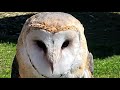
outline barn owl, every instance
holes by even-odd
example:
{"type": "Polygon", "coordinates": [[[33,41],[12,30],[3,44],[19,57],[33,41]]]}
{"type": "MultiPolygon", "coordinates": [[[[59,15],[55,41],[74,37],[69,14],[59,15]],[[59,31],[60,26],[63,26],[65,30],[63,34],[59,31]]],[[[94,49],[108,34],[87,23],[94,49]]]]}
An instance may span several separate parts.
{"type": "Polygon", "coordinates": [[[84,28],[80,21],[70,14],[62,12],[42,12],[34,15],[27,19],[23,27],[20,35],[18,39],[16,53],[12,66],[12,69],[11,78],[92,78],[93,76],[93,58],[92,54],[88,51],[87,42],[84,33],[84,28]]]}

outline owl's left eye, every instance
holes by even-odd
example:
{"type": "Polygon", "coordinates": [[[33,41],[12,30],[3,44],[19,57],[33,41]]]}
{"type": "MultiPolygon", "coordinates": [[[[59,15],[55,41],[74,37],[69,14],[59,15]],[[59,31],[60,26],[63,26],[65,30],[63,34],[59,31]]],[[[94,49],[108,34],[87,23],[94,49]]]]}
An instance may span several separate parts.
{"type": "Polygon", "coordinates": [[[70,41],[68,40],[66,40],[63,44],[61,48],[63,49],[67,47],[68,46],[70,41]]]}

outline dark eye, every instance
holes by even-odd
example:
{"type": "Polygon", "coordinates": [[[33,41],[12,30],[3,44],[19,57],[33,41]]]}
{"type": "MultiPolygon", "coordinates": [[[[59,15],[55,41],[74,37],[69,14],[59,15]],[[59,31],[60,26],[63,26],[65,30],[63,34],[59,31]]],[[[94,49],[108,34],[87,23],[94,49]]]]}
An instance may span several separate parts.
{"type": "Polygon", "coordinates": [[[35,41],[38,47],[42,49],[45,53],[47,52],[47,48],[43,41],[35,40],[37,41],[35,41]]]}
{"type": "Polygon", "coordinates": [[[63,49],[67,47],[69,44],[69,40],[66,40],[63,44],[61,48],[63,49]]]}

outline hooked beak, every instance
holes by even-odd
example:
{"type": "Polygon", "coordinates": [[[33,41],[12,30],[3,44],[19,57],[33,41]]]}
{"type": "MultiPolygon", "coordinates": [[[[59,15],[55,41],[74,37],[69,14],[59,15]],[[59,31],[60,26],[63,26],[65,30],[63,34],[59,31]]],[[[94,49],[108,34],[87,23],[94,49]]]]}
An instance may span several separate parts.
{"type": "Polygon", "coordinates": [[[52,73],[53,75],[54,71],[54,67],[57,62],[58,62],[60,57],[59,56],[60,53],[59,50],[52,48],[53,49],[49,49],[47,53],[47,60],[49,63],[52,73]]]}
{"type": "Polygon", "coordinates": [[[53,67],[53,63],[49,61],[50,67],[53,75],[54,68],[53,67]]]}

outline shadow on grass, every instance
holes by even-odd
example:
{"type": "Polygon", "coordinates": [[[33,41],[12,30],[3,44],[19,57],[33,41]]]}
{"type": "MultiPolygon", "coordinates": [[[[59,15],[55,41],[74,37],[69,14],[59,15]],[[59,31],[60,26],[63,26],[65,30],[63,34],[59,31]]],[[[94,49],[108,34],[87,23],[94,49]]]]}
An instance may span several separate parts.
{"type": "Polygon", "coordinates": [[[104,58],[108,56],[116,55],[120,54],[120,22],[119,24],[120,20],[120,15],[116,13],[100,12],[85,12],[81,13],[74,12],[70,13],[75,16],[75,17],[79,19],[85,28],[85,33],[88,44],[89,50],[90,51],[93,53],[95,59],[96,58],[104,58]]]}
{"type": "Polygon", "coordinates": [[[35,14],[26,14],[28,15],[23,15],[12,17],[8,17],[0,19],[0,42],[16,43],[17,43],[17,40],[21,31],[22,28],[27,18],[28,18],[33,15],[35,14]]]}
{"type": "MultiPolygon", "coordinates": [[[[85,29],[85,33],[88,44],[89,51],[93,52],[94,58],[104,58],[109,56],[116,55],[120,54],[120,16],[119,14],[104,12],[67,12],[69,13],[76,17],[76,18],[80,20],[83,25],[85,29]]],[[[3,42],[9,42],[16,43],[20,32],[24,23],[26,20],[28,18],[34,14],[29,14],[31,15],[24,15],[13,17],[6,18],[0,19],[0,41],[3,42]]]]}

